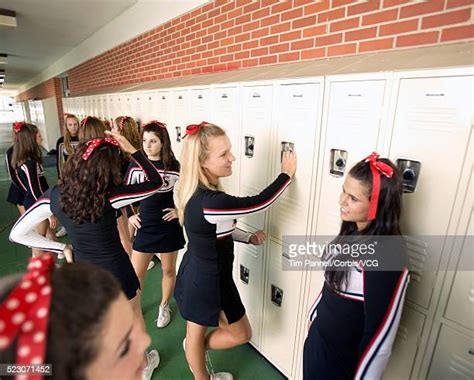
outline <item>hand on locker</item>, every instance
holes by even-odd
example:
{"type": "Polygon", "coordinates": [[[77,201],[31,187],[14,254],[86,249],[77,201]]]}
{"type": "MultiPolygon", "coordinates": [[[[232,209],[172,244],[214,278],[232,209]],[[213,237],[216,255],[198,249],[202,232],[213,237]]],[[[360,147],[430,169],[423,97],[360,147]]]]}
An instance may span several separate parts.
{"type": "Polygon", "coordinates": [[[261,245],[265,242],[266,238],[266,235],[264,231],[259,230],[257,231],[251,235],[249,242],[254,245],[261,245]]]}
{"type": "Polygon", "coordinates": [[[292,151],[285,151],[283,153],[281,166],[281,170],[282,172],[287,174],[292,178],[295,174],[297,166],[297,157],[296,152],[292,151]]]}

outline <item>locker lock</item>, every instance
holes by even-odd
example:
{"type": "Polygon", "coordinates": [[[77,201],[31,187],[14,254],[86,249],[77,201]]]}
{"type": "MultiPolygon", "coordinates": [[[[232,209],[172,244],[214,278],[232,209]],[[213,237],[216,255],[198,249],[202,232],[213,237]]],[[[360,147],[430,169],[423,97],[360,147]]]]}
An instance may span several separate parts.
{"type": "Polygon", "coordinates": [[[176,140],[177,142],[181,142],[181,127],[179,126],[174,127],[176,128],[176,140]]]}
{"type": "Polygon", "coordinates": [[[245,136],[245,156],[251,158],[254,156],[254,152],[255,138],[251,136],[245,136]]]}
{"type": "Polygon", "coordinates": [[[421,162],[413,160],[405,159],[397,159],[397,165],[402,175],[403,193],[412,193],[415,191],[421,168],[421,162]]]}
{"type": "Polygon", "coordinates": [[[242,265],[240,265],[240,280],[245,284],[249,284],[249,269],[242,265]]]}
{"type": "Polygon", "coordinates": [[[344,150],[332,149],[331,148],[330,155],[330,174],[333,176],[338,177],[342,177],[344,174],[346,167],[348,155],[348,152],[344,150]]]}
{"type": "Polygon", "coordinates": [[[271,285],[271,299],[272,303],[279,307],[281,307],[283,298],[283,290],[272,284],[271,285]]]}
{"type": "Polygon", "coordinates": [[[294,143],[290,142],[282,141],[281,144],[281,160],[282,162],[283,153],[289,151],[293,152],[294,150],[294,143]]]}

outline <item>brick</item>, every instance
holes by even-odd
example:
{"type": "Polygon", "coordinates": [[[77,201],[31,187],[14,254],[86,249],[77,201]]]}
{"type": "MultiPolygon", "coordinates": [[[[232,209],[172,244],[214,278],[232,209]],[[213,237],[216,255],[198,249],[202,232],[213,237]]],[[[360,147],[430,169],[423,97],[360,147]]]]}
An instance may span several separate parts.
{"type": "Polygon", "coordinates": [[[469,9],[465,9],[452,12],[448,12],[443,14],[423,18],[421,28],[424,29],[437,27],[447,25],[461,23],[469,20],[471,16],[471,9],[467,8],[469,9]]]}
{"type": "Polygon", "coordinates": [[[234,26],[234,20],[230,20],[225,22],[220,25],[222,31],[223,30],[229,29],[234,26]]]}
{"type": "Polygon", "coordinates": [[[264,48],[260,48],[252,50],[251,51],[251,57],[258,57],[263,56],[268,54],[268,48],[266,47],[264,48]]]}
{"type": "Polygon", "coordinates": [[[399,18],[404,18],[417,16],[423,14],[436,12],[444,9],[444,0],[431,0],[426,2],[422,2],[412,5],[408,5],[400,9],[400,14],[399,18]]]}
{"type": "Polygon", "coordinates": [[[275,16],[268,17],[264,19],[261,20],[261,26],[263,27],[273,25],[279,23],[280,19],[280,15],[273,15],[275,16]]]}
{"type": "Polygon", "coordinates": [[[295,61],[299,60],[300,55],[299,52],[292,52],[290,53],[284,53],[279,55],[279,62],[286,62],[295,61]]]}
{"type": "Polygon", "coordinates": [[[303,5],[310,3],[312,3],[315,1],[313,0],[293,0],[293,5],[297,7],[303,5]]]}
{"type": "Polygon", "coordinates": [[[354,3],[355,3],[359,0],[333,0],[332,3],[332,8],[336,8],[340,6],[346,5],[354,3]]]}
{"type": "Polygon", "coordinates": [[[359,17],[355,17],[355,18],[343,20],[344,21],[334,22],[330,24],[330,32],[343,31],[341,30],[352,29],[358,27],[360,18],[359,17]]]}
{"type": "Polygon", "coordinates": [[[246,13],[251,13],[259,9],[259,3],[257,2],[252,2],[252,3],[244,7],[243,11],[244,15],[246,13]]]}
{"type": "Polygon", "coordinates": [[[318,23],[322,23],[336,19],[337,19],[345,17],[345,8],[340,8],[338,9],[333,10],[326,12],[320,13],[318,16],[318,23]]]}
{"type": "Polygon", "coordinates": [[[239,35],[235,36],[235,42],[241,42],[248,41],[250,38],[250,33],[246,33],[239,35]]]}
{"type": "Polygon", "coordinates": [[[238,26],[233,28],[232,28],[228,30],[228,35],[229,37],[232,36],[236,35],[241,33],[243,28],[241,27],[243,26],[238,26]]]}
{"type": "Polygon", "coordinates": [[[315,46],[320,47],[318,46],[323,46],[335,44],[342,42],[342,32],[338,34],[330,35],[322,37],[317,37],[315,46]]]}
{"type": "Polygon", "coordinates": [[[226,64],[226,70],[236,70],[241,68],[241,63],[239,62],[231,62],[226,64]]]}
{"type": "Polygon", "coordinates": [[[236,9],[231,11],[228,15],[229,19],[233,19],[243,14],[243,8],[238,8],[236,9]]]}
{"type": "Polygon", "coordinates": [[[272,5],[271,12],[273,14],[283,12],[291,9],[292,7],[292,2],[290,1],[282,1],[277,4],[273,6],[272,5]]]}
{"type": "Polygon", "coordinates": [[[292,32],[286,33],[281,35],[280,38],[280,42],[290,41],[293,40],[301,38],[301,31],[294,31],[292,32]]]}
{"type": "Polygon", "coordinates": [[[305,27],[313,25],[317,24],[316,23],[316,16],[310,16],[308,17],[307,17],[293,21],[292,25],[292,29],[302,28],[305,27]]]}
{"type": "Polygon", "coordinates": [[[270,47],[270,54],[272,54],[284,52],[289,51],[290,47],[289,43],[287,43],[283,44],[277,45],[270,47]]]}
{"type": "Polygon", "coordinates": [[[289,22],[285,22],[287,23],[282,23],[271,27],[271,34],[276,34],[290,30],[291,23],[289,22]]]}
{"type": "Polygon", "coordinates": [[[390,9],[392,10],[388,10],[375,13],[363,16],[361,25],[363,26],[375,24],[379,24],[384,22],[391,21],[396,19],[398,15],[398,9],[390,9]]]}
{"type": "Polygon", "coordinates": [[[384,38],[386,39],[381,39],[369,41],[364,41],[359,43],[359,52],[364,52],[382,50],[391,49],[393,46],[394,38],[384,38]]]}
{"type": "Polygon", "coordinates": [[[259,59],[259,65],[272,64],[277,63],[277,60],[278,56],[274,55],[271,56],[263,57],[259,59]]]}
{"type": "Polygon", "coordinates": [[[379,36],[391,35],[404,33],[417,30],[418,26],[418,19],[413,19],[413,20],[398,22],[385,25],[379,27],[379,36]]]}
{"type": "Polygon", "coordinates": [[[377,28],[373,26],[373,28],[360,29],[355,31],[347,32],[345,34],[345,41],[354,41],[359,40],[368,39],[376,37],[377,32],[377,28]]]}
{"type": "Polygon", "coordinates": [[[462,26],[445,29],[442,30],[441,41],[442,42],[456,40],[469,39],[473,39],[474,37],[474,25],[468,25],[466,26],[462,26]]]}
{"type": "Polygon", "coordinates": [[[321,1],[317,1],[312,4],[308,5],[304,7],[304,14],[305,16],[315,14],[328,9],[330,8],[330,5],[329,0],[325,0],[321,1]]]}
{"type": "Polygon", "coordinates": [[[309,37],[324,34],[326,34],[328,30],[328,25],[324,25],[308,28],[303,30],[303,37],[309,37]]]}
{"type": "Polygon", "coordinates": [[[349,16],[357,14],[365,13],[370,12],[376,10],[380,8],[380,0],[367,0],[355,5],[349,6],[347,9],[347,15],[349,16]]]}
{"type": "Polygon", "coordinates": [[[256,40],[252,41],[250,41],[243,44],[243,48],[244,50],[253,49],[257,47],[258,47],[258,41],[256,40]]]}
{"type": "Polygon", "coordinates": [[[439,33],[440,32],[435,31],[431,32],[418,33],[409,35],[398,36],[396,42],[396,47],[403,47],[428,44],[436,43],[438,41],[439,33]]]}
{"type": "Polygon", "coordinates": [[[248,51],[244,51],[242,52],[236,53],[235,55],[235,59],[238,60],[245,59],[250,57],[250,52],[248,51]]]}
{"type": "Polygon", "coordinates": [[[237,25],[244,24],[251,21],[251,16],[250,14],[246,14],[244,15],[239,17],[235,19],[235,24],[237,25]]]}
{"type": "Polygon", "coordinates": [[[276,3],[278,3],[281,1],[279,0],[262,0],[260,1],[261,7],[265,7],[270,6],[276,3]]]}
{"type": "Polygon", "coordinates": [[[270,29],[268,28],[263,28],[265,29],[260,29],[256,31],[252,32],[251,37],[252,39],[256,39],[267,36],[270,32],[270,29]]]}
{"type": "Polygon", "coordinates": [[[243,25],[243,31],[245,32],[254,30],[260,27],[259,26],[260,21],[256,21],[248,24],[243,25]]]}
{"type": "Polygon", "coordinates": [[[234,38],[232,37],[228,38],[226,38],[220,41],[220,46],[225,46],[230,45],[234,43],[234,38]]]}
{"type": "Polygon", "coordinates": [[[282,14],[281,15],[281,22],[286,21],[297,18],[302,17],[303,13],[303,12],[302,8],[297,8],[297,9],[286,12],[282,14]]]}
{"type": "Polygon", "coordinates": [[[305,39],[307,40],[303,40],[291,43],[290,50],[299,50],[311,48],[314,46],[314,39],[305,39]]]}
{"type": "Polygon", "coordinates": [[[268,16],[270,13],[270,8],[265,8],[257,11],[252,14],[252,20],[259,19],[268,16]]]}
{"type": "Polygon", "coordinates": [[[335,56],[353,54],[356,52],[357,43],[351,43],[353,44],[348,44],[333,46],[328,47],[328,49],[327,56],[335,56]]]}
{"type": "Polygon", "coordinates": [[[277,43],[278,43],[279,36],[269,36],[271,37],[264,38],[260,40],[260,46],[264,46],[273,45],[277,43]]]}
{"type": "Polygon", "coordinates": [[[447,3],[446,7],[449,9],[449,8],[453,8],[456,7],[474,5],[474,0],[448,0],[447,3]]]}
{"type": "Polygon", "coordinates": [[[227,47],[227,53],[233,53],[238,52],[242,50],[242,44],[237,44],[227,47]]]}
{"type": "Polygon", "coordinates": [[[245,60],[242,62],[242,66],[245,67],[250,67],[257,66],[258,64],[258,59],[248,59],[250,60],[245,60]]]}

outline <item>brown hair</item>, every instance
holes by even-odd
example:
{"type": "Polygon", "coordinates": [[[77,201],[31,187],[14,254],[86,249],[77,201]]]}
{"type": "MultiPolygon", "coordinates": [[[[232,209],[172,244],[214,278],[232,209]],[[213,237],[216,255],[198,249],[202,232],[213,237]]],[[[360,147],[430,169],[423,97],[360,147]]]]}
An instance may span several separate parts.
{"type": "Polygon", "coordinates": [[[42,154],[41,149],[37,142],[37,135],[39,131],[35,125],[27,123],[23,123],[20,131],[16,135],[14,141],[13,147],[12,162],[11,161],[12,167],[16,168],[20,166],[25,163],[29,158],[39,163],[42,163],[42,154]]]}
{"type": "MultiPolygon", "coordinates": [[[[83,263],[76,263],[72,264],[65,264],[60,268],[53,271],[51,279],[52,291],[48,330],[45,362],[53,364],[52,380],[85,380],[87,368],[91,365],[98,355],[100,348],[100,338],[106,316],[112,304],[121,295],[121,288],[118,282],[112,274],[94,265],[83,263]]],[[[4,301],[7,296],[19,282],[19,275],[14,275],[2,280],[3,284],[0,290],[0,301],[4,301]]],[[[17,339],[7,350],[0,351],[0,363],[15,363],[17,339]]]]}
{"type": "Polygon", "coordinates": [[[175,159],[175,156],[172,150],[169,134],[166,128],[162,127],[159,122],[153,121],[143,126],[141,135],[141,139],[143,139],[144,133],[147,132],[154,133],[160,140],[162,145],[161,150],[160,157],[161,155],[161,160],[165,168],[165,170],[169,168],[175,159]]]}
{"type": "MultiPolygon", "coordinates": [[[[141,148],[141,141],[138,124],[132,117],[128,116],[120,116],[115,119],[115,124],[116,124],[121,135],[125,137],[132,145],[135,149],[140,150],[141,148]]],[[[129,154],[126,154],[125,157],[128,158],[129,154]]]]}
{"type": "Polygon", "coordinates": [[[82,120],[79,129],[78,137],[79,135],[79,141],[82,143],[95,138],[104,138],[106,129],[104,124],[99,118],[88,116],[82,120]]]}
{"type": "MultiPolygon", "coordinates": [[[[79,120],[75,115],[71,114],[67,114],[64,121],[64,143],[65,151],[69,154],[73,153],[73,149],[71,145],[72,137],[67,127],[67,120],[72,118],[73,120],[74,118],[78,125],[78,127],[80,127],[79,122],[79,120]]],[[[79,129],[78,132],[79,134],[79,129]]]]}
{"type": "Polygon", "coordinates": [[[112,187],[122,183],[122,178],[120,170],[121,160],[121,155],[118,148],[107,144],[98,148],[91,154],[87,160],[82,159],[82,155],[88,147],[86,144],[82,144],[70,158],[66,162],[60,182],[61,186],[60,201],[60,205],[63,211],[71,218],[78,223],[87,222],[96,223],[102,216],[107,197],[112,187]]]}

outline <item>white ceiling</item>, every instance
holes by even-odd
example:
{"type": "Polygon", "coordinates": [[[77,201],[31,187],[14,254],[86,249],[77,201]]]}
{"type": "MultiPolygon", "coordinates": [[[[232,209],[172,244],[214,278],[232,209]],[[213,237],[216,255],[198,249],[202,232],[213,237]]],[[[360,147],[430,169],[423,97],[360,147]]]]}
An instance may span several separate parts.
{"type": "Polygon", "coordinates": [[[3,89],[15,91],[79,44],[136,3],[138,0],[0,0],[0,8],[16,11],[18,28],[12,29],[0,28],[0,53],[8,53],[8,64],[0,67],[5,69],[6,78],[3,89]]]}

